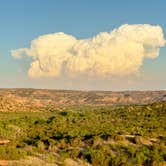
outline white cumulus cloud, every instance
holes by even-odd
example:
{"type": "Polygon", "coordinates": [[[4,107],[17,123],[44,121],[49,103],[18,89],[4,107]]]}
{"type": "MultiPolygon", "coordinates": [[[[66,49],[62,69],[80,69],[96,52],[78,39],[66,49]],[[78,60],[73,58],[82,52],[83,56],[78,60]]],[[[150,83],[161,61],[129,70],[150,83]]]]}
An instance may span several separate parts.
{"type": "Polygon", "coordinates": [[[116,29],[111,32],[103,32],[91,38],[85,39],[78,39],[70,35],[65,34],[61,32],[41,36],[35,39],[31,43],[30,48],[22,48],[11,51],[12,56],[16,58],[20,58],[26,55],[32,58],[32,62],[28,71],[28,75],[31,77],[57,77],[66,75],[72,77],[76,77],[81,75],[92,76],[108,77],[115,76],[124,76],[138,73],[141,66],[145,58],[153,59],[159,56],[160,47],[165,46],[165,41],[163,32],[161,26],[154,26],[146,24],[139,24],[131,25],[125,24],[116,29]]]}

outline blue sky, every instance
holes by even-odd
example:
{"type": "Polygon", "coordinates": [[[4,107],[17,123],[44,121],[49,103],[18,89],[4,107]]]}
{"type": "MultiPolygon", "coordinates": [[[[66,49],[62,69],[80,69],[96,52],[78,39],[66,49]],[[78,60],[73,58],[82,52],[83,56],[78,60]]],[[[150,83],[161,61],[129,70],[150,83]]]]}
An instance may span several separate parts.
{"type": "Polygon", "coordinates": [[[59,32],[63,32],[67,34],[70,34],[78,38],[89,38],[99,33],[99,32],[110,31],[124,24],[145,24],[160,25],[166,34],[166,12],[165,8],[166,4],[166,0],[11,0],[0,0],[0,75],[1,87],[21,87],[48,88],[75,89],[73,86],[77,89],[100,89],[113,90],[136,89],[166,89],[166,79],[164,74],[166,71],[166,47],[162,47],[160,51],[160,56],[154,60],[145,60],[141,70],[143,73],[151,76],[150,80],[145,80],[135,84],[122,86],[122,84],[116,87],[116,85],[105,85],[103,82],[93,88],[93,83],[84,85],[83,83],[75,86],[71,81],[70,85],[61,83],[61,81],[48,78],[42,82],[40,78],[38,81],[28,77],[27,73],[28,63],[19,61],[13,58],[10,54],[10,50],[26,47],[29,47],[31,41],[41,35],[59,32]]]}

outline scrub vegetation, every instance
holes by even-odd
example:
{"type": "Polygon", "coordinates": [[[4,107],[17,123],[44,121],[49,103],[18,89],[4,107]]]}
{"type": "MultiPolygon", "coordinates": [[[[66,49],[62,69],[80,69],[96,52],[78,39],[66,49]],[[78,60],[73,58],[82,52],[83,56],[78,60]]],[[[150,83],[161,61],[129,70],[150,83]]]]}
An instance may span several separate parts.
{"type": "Polygon", "coordinates": [[[153,166],[164,165],[166,162],[166,103],[156,103],[140,106],[122,106],[118,107],[106,106],[74,106],[62,107],[57,110],[52,108],[47,108],[47,112],[0,112],[0,159],[12,161],[27,159],[27,157],[35,157],[47,163],[58,165],[71,165],[66,163],[69,159],[76,164],[80,165],[107,166],[118,166],[122,165],[126,166],[135,165],[144,165],[153,166]]]}

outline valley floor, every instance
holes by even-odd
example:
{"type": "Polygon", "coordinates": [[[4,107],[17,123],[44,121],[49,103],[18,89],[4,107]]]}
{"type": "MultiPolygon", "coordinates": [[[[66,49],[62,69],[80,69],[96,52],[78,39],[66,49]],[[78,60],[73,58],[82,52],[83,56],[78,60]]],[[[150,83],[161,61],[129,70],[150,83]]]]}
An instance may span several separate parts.
{"type": "Polygon", "coordinates": [[[0,112],[0,165],[46,165],[50,166],[54,165],[79,166],[128,166],[147,166],[164,166],[166,163],[166,103],[157,103],[140,106],[121,106],[117,107],[107,106],[63,106],[56,109],[53,108],[43,112],[0,112]]]}

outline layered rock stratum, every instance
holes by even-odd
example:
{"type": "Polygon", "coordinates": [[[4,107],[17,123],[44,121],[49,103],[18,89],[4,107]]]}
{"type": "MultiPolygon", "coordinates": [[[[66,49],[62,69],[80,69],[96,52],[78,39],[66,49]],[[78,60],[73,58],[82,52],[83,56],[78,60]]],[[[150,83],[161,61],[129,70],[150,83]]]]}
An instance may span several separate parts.
{"type": "Polygon", "coordinates": [[[130,105],[147,104],[157,102],[166,102],[166,91],[124,91],[120,92],[104,91],[84,91],[62,90],[57,90],[35,89],[0,89],[0,111],[16,111],[14,112],[21,111],[43,111],[48,107],[56,107],[72,105],[94,105],[98,106],[107,105],[130,105]]]}

